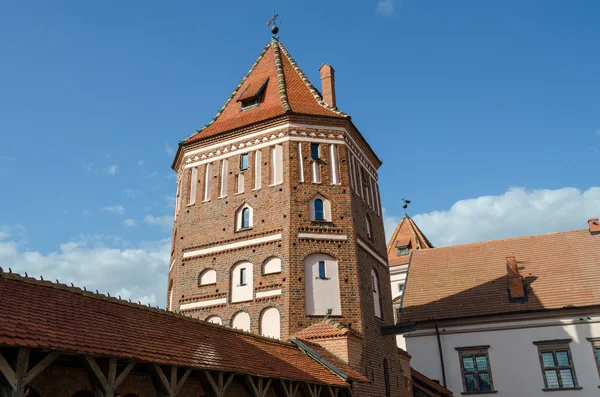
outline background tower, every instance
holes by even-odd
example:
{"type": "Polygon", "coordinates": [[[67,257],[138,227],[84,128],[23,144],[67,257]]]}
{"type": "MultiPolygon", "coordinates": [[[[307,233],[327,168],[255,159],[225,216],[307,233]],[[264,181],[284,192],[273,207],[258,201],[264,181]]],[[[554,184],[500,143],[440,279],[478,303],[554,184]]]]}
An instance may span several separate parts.
{"type": "Polygon", "coordinates": [[[325,63],[320,69],[324,96],[311,84],[282,44],[274,37],[212,121],[180,144],[173,165],[178,181],[167,307],[198,318],[276,338],[287,339],[293,336],[321,344],[371,379],[373,384],[355,385],[355,394],[362,396],[408,395],[394,336],[381,336],[381,326],[393,324],[389,273],[377,177],[380,161],[347,115],[336,108],[333,68],[325,63]]]}

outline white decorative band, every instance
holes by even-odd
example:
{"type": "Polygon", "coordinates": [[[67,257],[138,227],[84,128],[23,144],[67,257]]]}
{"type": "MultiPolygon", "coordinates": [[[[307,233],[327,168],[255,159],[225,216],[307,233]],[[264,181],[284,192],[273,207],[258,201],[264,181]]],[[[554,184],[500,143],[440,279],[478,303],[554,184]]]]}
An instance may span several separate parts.
{"type": "Polygon", "coordinates": [[[173,260],[169,268],[169,272],[171,271],[175,263],[176,259],[173,259],[173,260]]]}
{"type": "Polygon", "coordinates": [[[269,242],[280,240],[282,239],[282,233],[238,242],[212,247],[183,253],[183,258],[187,258],[197,256],[219,252],[232,249],[240,248],[253,245],[269,242]]]}
{"type": "Polygon", "coordinates": [[[378,261],[385,266],[388,266],[387,260],[384,259],[376,253],[364,242],[361,239],[357,238],[357,243],[366,251],[373,257],[378,261]]]}
{"type": "Polygon", "coordinates": [[[313,239],[334,240],[343,240],[343,241],[347,240],[347,235],[328,234],[312,233],[298,233],[298,238],[309,238],[313,239]]]}
{"type": "Polygon", "coordinates": [[[182,310],[205,307],[210,306],[222,304],[226,303],[226,298],[218,298],[220,299],[216,299],[196,302],[185,304],[180,305],[179,309],[182,310]]]}
{"type": "Polygon", "coordinates": [[[282,291],[282,289],[275,289],[277,290],[264,291],[258,292],[257,291],[255,295],[257,299],[259,298],[263,298],[268,297],[281,295],[282,291]]]}

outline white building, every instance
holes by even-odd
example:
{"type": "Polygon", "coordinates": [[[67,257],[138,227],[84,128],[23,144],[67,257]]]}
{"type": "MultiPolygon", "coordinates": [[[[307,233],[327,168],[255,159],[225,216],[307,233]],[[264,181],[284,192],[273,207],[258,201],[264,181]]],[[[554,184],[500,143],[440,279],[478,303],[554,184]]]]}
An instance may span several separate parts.
{"type": "Polygon", "coordinates": [[[498,396],[544,396],[547,391],[553,391],[552,396],[600,396],[600,225],[597,219],[590,219],[588,229],[542,235],[523,237],[423,250],[411,254],[408,263],[408,276],[398,323],[394,331],[404,333],[407,351],[412,355],[412,366],[430,378],[438,379],[457,395],[494,393],[498,396]]]}

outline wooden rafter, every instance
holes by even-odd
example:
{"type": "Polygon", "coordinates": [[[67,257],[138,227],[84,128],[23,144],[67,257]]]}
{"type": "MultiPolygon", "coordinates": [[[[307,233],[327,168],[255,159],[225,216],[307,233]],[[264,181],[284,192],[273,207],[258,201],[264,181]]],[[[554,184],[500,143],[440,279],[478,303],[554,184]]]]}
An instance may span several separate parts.
{"type": "Polygon", "coordinates": [[[29,369],[29,361],[31,349],[22,347],[18,351],[14,370],[1,353],[0,354],[0,372],[4,377],[12,390],[11,394],[14,396],[22,396],[24,391],[25,386],[29,383],[49,366],[60,354],[56,352],[51,352],[30,370],[29,369]]]}
{"type": "Polygon", "coordinates": [[[224,397],[229,389],[231,385],[234,378],[234,374],[227,374],[220,371],[217,374],[216,380],[210,370],[202,370],[200,376],[201,381],[203,389],[208,396],[213,397],[224,397]],[[224,377],[227,375],[227,378],[224,377]]]}
{"type": "Polygon", "coordinates": [[[117,375],[117,359],[113,357],[109,359],[108,372],[106,376],[97,363],[94,357],[85,354],[84,359],[95,395],[112,397],[115,391],[131,371],[135,365],[135,361],[130,361],[120,374],[117,375]]]}
{"type": "Polygon", "coordinates": [[[247,388],[252,396],[253,397],[266,397],[272,383],[272,379],[267,379],[260,377],[254,377],[247,374],[244,378],[247,385],[247,388]]]}
{"type": "Polygon", "coordinates": [[[159,364],[152,364],[151,368],[156,391],[159,396],[172,397],[176,397],[179,393],[192,372],[191,368],[186,369],[183,375],[179,378],[178,373],[178,366],[173,365],[168,368],[170,373],[168,378],[159,364]]]}

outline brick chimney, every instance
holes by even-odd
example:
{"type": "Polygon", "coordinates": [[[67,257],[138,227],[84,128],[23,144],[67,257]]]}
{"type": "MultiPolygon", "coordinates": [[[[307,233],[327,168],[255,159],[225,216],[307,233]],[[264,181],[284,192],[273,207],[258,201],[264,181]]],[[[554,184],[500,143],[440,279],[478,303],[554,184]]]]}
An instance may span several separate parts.
{"type": "Polygon", "coordinates": [[[590,233],[593,234],[600,234],[600,225],[599,218],[592,218],[588,220],[589,230],[590,233]]]}
{"type": "Polygon", "coordinates": [[[525,298],[525,291],[522,278],[520,274],[517,262],[515,256],[510,256],[506,258],[506,264],[508,276],[508,284],[510,296],[512,299],[517,298],[525,298]]]}
{"type": "Polygon", "coordinates": [[[335,82],[334,70],[331,66],[324,62],[320,69],[320,74],[322,85],[322,93],[323,99],[330,107],[336,108],[335,82]]]}

